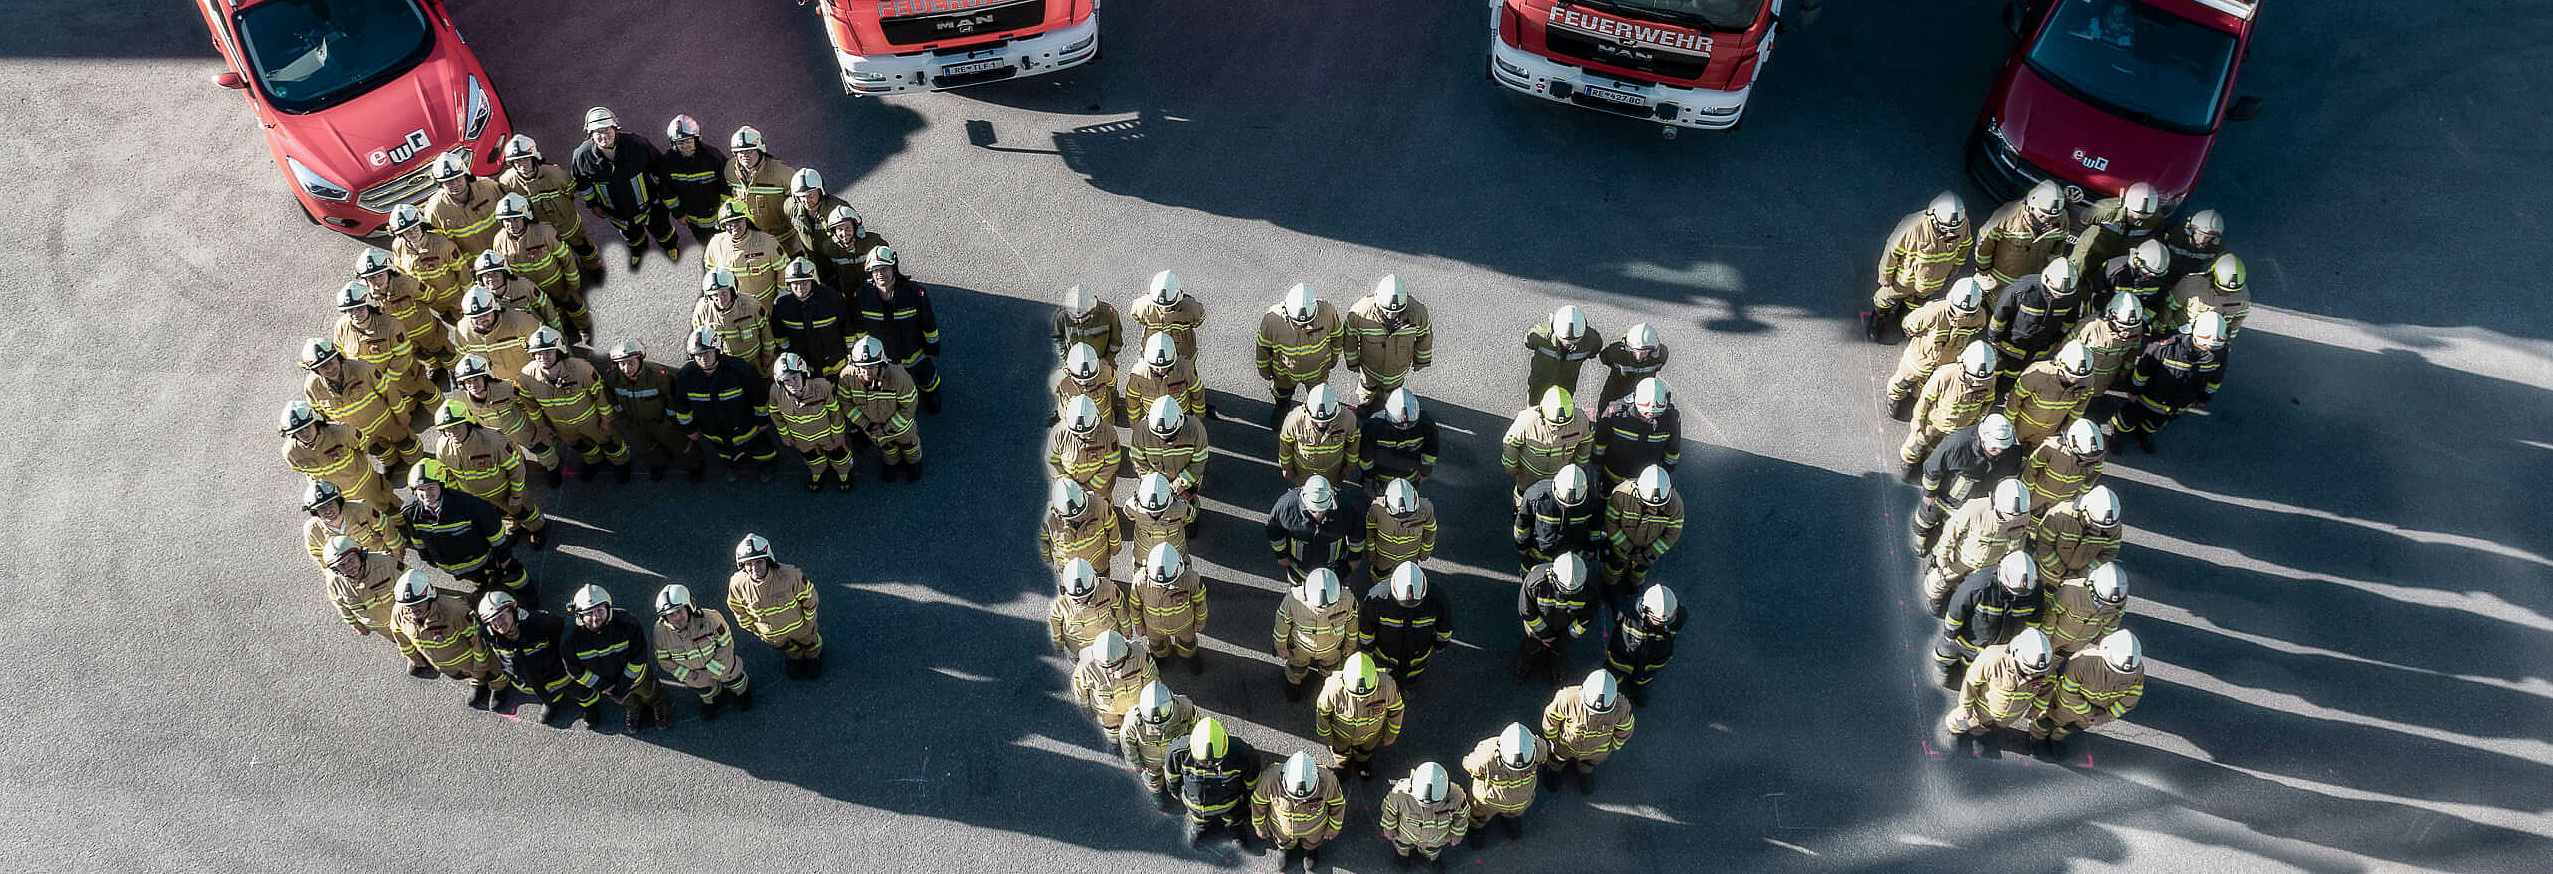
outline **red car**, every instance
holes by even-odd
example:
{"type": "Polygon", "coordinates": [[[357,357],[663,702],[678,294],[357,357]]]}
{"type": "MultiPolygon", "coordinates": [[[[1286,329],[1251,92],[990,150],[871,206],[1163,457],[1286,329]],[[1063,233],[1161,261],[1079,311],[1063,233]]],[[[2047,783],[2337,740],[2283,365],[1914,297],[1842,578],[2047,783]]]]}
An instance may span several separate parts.
{"type": "Polygon", "coordinates": [[[499,172],[499,146],[513,131],[483,68],[463,40],[439,0],[195,0],[228,67],[215,79],[219,85],[244,91],[265,131],[270,151],[311,220],[352,236],[375,236],[396,204],[422,201],[433,189],[427,170],[437,155],[455,152],[470,157],[474,171],[484,175],[499,172]]]}
{"type": "Polygon", "coordinates": [[[1998,199],[2009,199],[2042,179],[2054,179],[2078,203],[2110,196],[2139,181],[2151,183],[2164,198],[2167,213],[2178,207],[2197,183],[2216,134],[2224,122],[2248,120],[2260,111],[2259,98],[2233,96],[2238,69],[2247,52],[2256,4],[2250,0],[2013,0],[2005,16],[2019,43],[2000,73],[1969,143],[1968,169],[1998,199]]]}

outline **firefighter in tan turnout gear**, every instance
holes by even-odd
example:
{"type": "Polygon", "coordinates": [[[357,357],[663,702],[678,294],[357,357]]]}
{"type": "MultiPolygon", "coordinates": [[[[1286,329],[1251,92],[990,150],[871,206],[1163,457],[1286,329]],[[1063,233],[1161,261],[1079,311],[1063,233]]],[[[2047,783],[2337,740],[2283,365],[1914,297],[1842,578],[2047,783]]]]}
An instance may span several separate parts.
{"type": "Polygon", "coordinates": [[[1930,555],[1923,578],[1923,589],[1934,616],[1940,616],[1953,589],[1971,573],[1998,564],[2005,555],[2021,547],[2031,521],[2028,491],[2016,477],[1997,481],[1990,494],[1972,498],[1956,510],[1930,555]]]}
{"type": "Polygon", "coordinates": [[[1277,461],[1280,473],[1290,484],[1300,486],[1309,476],[1318,475],[1335,482],[1350,481],[1357,447],[1359,422],[1357,416],[1342,414],[1342,405],[1334,388],[1326,384],[1313,386],[1304,403],[1287,414],[1278,431],[1277,461]]]}
{"type": "Polygon", "coordinates": [[[518,134],[507,140],[503,153],[505,168],[495,180],[505,191],[523,196],[529,203],[534,218],[552,228],[560,240],[572,253],[584,281],[590,283],[598,280],[603,270],[599,254],[587,233],[577,203],[574,180],[564,167],[547,162],[532,137],[518,134]]]}
{"type": "Polygon", "coordinates": [[[1123,321],[1116,308],[1078,284],[1067,289],[1062,304],[1051,317],[1051,337],[1057,357],[1064,359],[1075,346],[1088,346],[1100,358],[1108,362],[1110,372],[1115,370],[1119,354],[1124,345],[1123,321]]]}
{"type": "Polygon", "coordinates": [[[1379,280],[1372,294],[1352,305],[1345,317],[1343,344],[1345,365],[1359,374],[1362,386],[1357,403],[1360,410],[1372,409],[1385,395],[1402,386],[1411,374],[1432,364],[1434,332],[1427,308],[1410,297],[1398,275],[1388,275],[1379,280]]]}
{"type": "Polygon", "coordinates": [[[1592,422],[1576,408],[1570,388],[1554,386],[1544,389],[1536,405],[1517,412],[1502,441],[1501,466],[1512,480],[1511,499],[1521,501],[1523,491],[1538,481],[1554,477],[1565,466],[1586,464],[1593,458],[1594,434],[1592,422]]]}
{"type": "Polygon", "coordinates": [[[2121,506],[2112,488],[2096,485],[2077,498],[2044,509],[2032,521],[2024,546],[2038,566],[2042,579],[2051,585],[2083,574],[2092,567],[2115,559],[2122,543],[2121,506]]]}
{"type": "Polygon", "coordinates": [[[1300,701],[1307,679],[1316,673],[1326,675],[1336,671],[1357,647],[1357,600],[1347,597],[1335,572],[1324,567],[1311,570],[1302,582],[1290,588],[1276,610],[1273,634],[1273,653],[1284,663],[1287,680],[1286,701],[1300,701]]]}
{"type": "Polygon", "coordinates": [[[1969,263],[1972,243],[1968,218],[1963,203],[1954,195],[1945,192],[1932,200],[1924,209],[1904,218],[1892,231],[1877,265],[1878,286],[1872,298],[1873,310],[1865,319],[1865,337],[1875,343],[1889,342],[1888,333],[1908,310],[1939,295],[1955,274],[1969,263]]]}
{"type": "Polygon", "coordinates": [[[1379,828],[1396,853],[1396,863],[1405,864],[1424,859],[1430,871],[1443,871],[1442,851],[1462,841],[1473,823],[1473,801],[1462,787],[1453,784],[1446,769],[1436,762],[1426,762],[1416,767],[1408,778],[1394,783],[1381,805],[1379,828]]]}
{"type": "Polygon", "coordinates": [[[1887,384],[1884,407],[1892,417],[1905,422],[1911,414],[1911,407],[1934,372],[1956,361],[1962,351],[1986,329],[1991,315],[1984,303],[1984,287],[1976,277],[1965,277],[1952,284],[1946,296],[1915,308],[1902,322],[1910,340],[1887,384]]]}
{"type": "MultiPolygon", "coordinates": [[[[1175,272],[1164,270],[1156,274],[1149,283],[1146,296],[1128,309],[1127,315],[1139,328],[1138,335],[1147,339],[1146,350],[1149,355],[1149,337],[1156,335],[1166,335],[1173,343],[1176,360],[1195,361],[1198,348],[1196,333],[1205,318],[1202,303],[1184,291],[1183,282],[1175,272]]],[[[1210,408],[1202,406],[1202,391],[1198,391],[1199,415],[1211,415],[1210,408]]],[[[1147,405],[1129,399],[1129,411],[1140,411],[1147,405]]]]}
{"type": "Polygon", "coordinates": [[[1922,464],[1944,437],[1976,423],[1990,412],[1988,408],[1996,395],[1996,353],[1982,340],[1972,340],[1959,355],[1956,365],[1937,368],[1928,379],[1911,413],[1912,425],[1899,451],[1905,478],[1918,476],[1922,464]]]}
{"type": "Polygon", "coordinates": [[[1511,723],[1496,736],[1479,741],[1462,761],[1463,770],[1470,778],[1471,809],[1468,833],[1474,847],[1485,839],[1484,826],[1494,819],[1510,840],[1522,838],[1521,819],[1535,799],[1538,775],[1543,768],[1546,751],[1531,729],[1522,723],[1511,723]]]}
{"type": "Polygon", "coordinates": [[[482,286],[474,286],[462,295],[463,320],[454,327],[456,346],[462,354],[481,356],[491,372],[510,380],[517,377],[530,361],[528,343],[531,336],[544,323],[532,314],[500,303],[492,291],[482,286]]]}
{"type": "Polygon", "coordinates": [[[496,214],[499,229],[490,252],[500,257],[510,273],[534,284],[559,315],[559,327],[570,336],[572,342],[584,343],[592,334],[592,319],[582,290],[585,281],[576,258],[549,224],[536,220],[529,200],[521,194],[507,193],[500,201],[496,214]]]}
{"type": "Polygon", "coordinates": [[[1125,424],[1127,410],[1116,389],[1117,370],[1113,363],[1103,358],[1087,343],[1076,342],[1062,355],[1062,364],[1049,378],[1049,388],[1058,412],[1051,414],[1047,424],[1051,426],[1061,420],[1060,409],[1074,397],[1084,397],[1090,400],[1109,421],[1125,424]]]}
{"type": "Polygon", "coordinates": [[[326,594],[342,620],[360,636],[381,636],[406,658],[411,676],[429,679],[438,673],[416,649],[415,643],[398,630],[393,605],[395,583],[405,569],[398,553],[365,549],[352,538],[337,535],[327,542],[321,560],[326,573],[326,594]]]}
{"type": "Polygon", "coordinates": [[[1136,770],[1147,789],[1154,794],[1156,802],[1165,812],[1175,810],[1178,802],[1169,794],[1163,772],[1164,753],[1171,741],[1187,736],[1203,713],[1186,696],[1176,695],[1162,682],[1155,680],[1142,687],[1132,709],[1115,734],[1117,749],[1124,760],[1136,770]]]}
{"type": "Polygon", "coordinates": [[[2053,649],[2061,656],[2069,656],[2091,646],[2120,627],[2125,616],[2127,585],[2124,571],[2117,562],[2105,561],[2091,567],[2087,574],[2068,578],[2053,584],[2042,609],[2039,627],[2047,636],[2053,649]]]}
{"type": "Polygon", "coordinates": [[[1547,785],[1556,788],[1564,777],[1574,770],[1582,794],[1592,792],[1592,770],[1621,749],[1636,728],[1631,706],[1619,692],[1618,681],[1608,672],[1601,669],[1591,673],[1579,686],[1560,688],[1543,712],[1541,738],[1550,753],[1543,768],[1547,785]]]}
{"type": "Polygon", "coordinates": [[[330,340],[342,354],[349,354],[371,366],[378,376],[381,393],[395,401],[393,414],[402,417],[433,406],[440,396],[427,376],[427,367],[416,360],[413,342],[404,323],[375,306],[366,283],[354,281],[341,288],[335,303],[340,315],[332,328],[330,340]]]}
{"type": "Polygon", "coordinates": [[[349,426],[325,420],[306,400],[295,400],[281,414],[278,432],[285,439],[281,451],[288,466],[303,476],[329,483],[348,499],[380,509],[396,508],[400,503],[381,474],[375,469],[372,458],[361,451],[361,435],[349,426]]]}
{"type": "Polygon", "coordinates": [[[765,309],[776,302],[783,270],[789,259],[782,244],[771,234],[757,228],[745,208],[731,201],[720,206],[715,220],[722,230],[706,247],[703,261],[704,269],[710,272],[724,271],[732,275],[736,289],[750,296],[765,309]]]}
{"type": "Polygon", "coordinates": [[[1147,651],[1155,659],[1184,658],[1192,673],[1202,673],[1204,667],[1198,648],[1198,636],[1207,621],[1209,609],[1205,584],[1191,562],[1169,543],[1155,545],[1135,572],[1130,591],[1132,623],[1141,629],[1147,651]]]}
{"type": "Polygon", "coordinates": [[[423,451],[407,421],[406,410],[411,398],[396,391],[370,363],[344,355],[335,343],[323,338],[304,339],[299,360],[307,372],[302,393],[310,405],[333,421],[349,425],[361,435],[363,451],[390,469],[404,466],[423,456],[423,451]]]}
{"type": "Polygon", "coordinates": [[[1131,470],[1139,476],[1157,474],[1167,478],[1174,493],[1193,503],[1200,492],[1210,451],[1202,419],[1187,415],[1174,398],[1159,398],[1152,403],[1142,423],[1133,429],[1129,452],[1131,470]]]}
{"type": "Polygon", "coordinates": [[[903,366],[887,360],[886,347],[874,336],[857,339],[850,350],[849,361],[837,375],[836,386],[850,430],[877,450],[881,466],[880,481],[892,481],[900,471],[907,481],[918,482],[921,476],[918,422],[915,415],[918,393],[913,379],[903,366]]]}
{"type": "Polygon", "coordinates": [[[1050,605],[1047,621],[1050,639],[1067,658],[1075,656],[1095,642],[1102,632],[1113,631],[1123,635],[1132,628],[1128,606],[1115,581],[1100,577],[1087,560],[1076,558],[1066,562],[1057,575],[1057,595],[1050,605]]]}
{"type": "Polygon", "coordinates": [[[476,354],[463,355],[452,370],[456,391],[447,399],[462,403],[469,417],[482,426],[500,432],[516,451],[537,465],[550,470],[556,470],[562,462],[552,444],[553,438],[541,421],[534,403],[519,392],[513,380],[519,377],[520,370],[500,379],[486,358],[476,354]]]}
{"type": "Polygon", "coordinates": [[[2094,647],[2066,657],[2054,682],[2043,686],[2032,708],[2030,731],[2032,738],[2051,744],[2076,731],[2089,731],[2121,718],[2140,702],[2144,689],[2145,664],[2136,634],[2123,629],[2110,632],[2094,647]]]}
{"type": "Polygon", "coordinates": [[[399,204],[392,209],[385,227],[390,236],[390,262],[401,275],[413,278],[419,287],[419,297],[423,304],[443,319],[450,320],[458,316],[458,301],[465,288],[472,283],[469,258],[452,240],[432,232],[419,209],[411,204],[399,204]]]}
{"type": "Polygon", "coordinates": [[[1285,295],[1282,301],[1263,313],[1258,330],[1255,359],[1259,376],[1270,383],[1274,404],[1268,423],[1272,430],[1280,425],[1293,405],[1296,388],[1324,385],[1340,359],[1342,320],[1334,306],[1318,297],[1308,285],[1297,283],[1285,295]]]}
{"type": "MultiPolygon", "coordinates": [[[[753,126],[742,126],[732,134],[729,143],[729,161],[722,177],[728,188],[729,201],[740,205],[750,217],[753,226],[770,234],[781,251],[804,252],[803,248],[794,241],[785,208],[790,182],[796,169],[768,155],[763,135],[753,126]]],[[[723,220],[718,223],[732,233],[733,227],[723,220]]]]}
{"type": "Polygon", "coordinates": [[[1553,387],[1565,389],[1574,397],[1583,367],[1588,360],[1598,357],[1605,345],[1601,337],[1589,324],[1582,310],[1574,305],[1558,307],[1545,322],[1528,331],[1523,344],[1529,355],[1526,402],[1532,404],[1539,403],[1553,387]]]}
{"type": "Polygon", "coordinates": [[[1156,545],[1169,545],[1185,554],[1189,548],[1189,531],[1197,525],[1198,510],[1195,505],[1177,495],[1168,479],[1157,473],[1149,473],[1142,476],[1121,507],[1127,526],[1126,540],[1131,544],[1130,555],[1149,555],[1156,545]]]}
{"type": "Polygon", "coordinates": [[[699,606],[687,586],[672,583],[660,590],[653,603],[656,619],[651,631],[651,647],[665,681],[697,692],[702,720],[716,720],[723,703],[732,702],[739,710],[750,711],[754,702],[747,672],[734,648],[734,635],[727,618],[712,607],[699,606]]]}
{"type": "Polygon", "coordinates": [[[767,306],[760,297],[739,293],[737,276],[720,267],[704,273],[700,296],[693,309],[692,328],[714,331],[719,352],[750,363],[758,373],[767,376],[779,345],[771,331],[767,306]]]}
{"type": "Polygon", "coordinates": [[[366,248],[358,256],[355,280],[365,288],[368,301],[382,313],[397,319],[407,333],[420,378],[430,382],[456,359],[447,322],[457,314],[457,286],[449,298],[436,302],[428,299],[428,292],[417,279],[394,268],[391,255],[379,249],[366,248]]]}
{"type": "Polygon", "coordinates": [[[2020,278],[2037,273],[2063,249],[2072,228],[2066,200],[2056,181],[2040,180],[2018,200],[2004,205],[1989,217],[1974,249],[1977,277],[1989,296],[2020,278]]]}
{"type": "Polygon", "coordinates": [[[1071,676],[1071,686],[1074,698],[1097,722],[1105,735],[1113,737],[1122,726],[1128,712],[1136,704],[1142,689],[1158,680],[1157,668],[1151,655],[1134,646],[1129,639],[1113,630],[1103,630],[1093,643],[1080,651],[1071,676]]]}
{"type": "Polygon", "coordinates": [[[477,177],[471,172],[469,158],[463,153],[448,153],[437,158],[429,170],[435,184],[434,192],[421,206],[425,222],[435,233],[453,241],[465,253],[476,253],[490,249],[496,232],[495,211],[504,192],[495,181],[477,177]]]}
{"type": "Polygon", "coordinates": [[[1251,819],[1254,832],[1279,852],[1277,871],[1289,870],[1296,860],[1304,861],[1307,871],[1318,864],[1319,848],[1338,835],[1345,824],[1346,795],[1333,770],[1318,765],[1309,752],[1297,751],[1281,764],[1270,765],[1254,784],[1251,797],[1251,819]]]}
{"type": "MultiPolygon", "coordinates": [[[[549,431],[578,453],[586,476],[598,476],[601,465],[615,469],[618,482],[627,483],[631,477],[629,447],[613,429],[611,399],[596,368],[584,358],[571,355],[560,333],[546,326],[536,331],[527,346],[534,358],[521,372],[520,393],[534,402],[549,431]]],[[[563,466],[550,470],[553,488],[562,480],[563,466]]]]}
{"type": "Polygon", "coordinates": [[[348,537],[364,549],[403,556],[409,544],[409,537],[395,506],[385,508],[346,499],[335,485],[323,480],[311,479],[306,481],[301,507],[309,516],[304,525],[305,548],[311,558],[325,570],[327,564],[324,557],[330,541],[339,536],[348,537]]]}
{"type": "Polygon", "coordinates": [[[1088,397],[1077,395],[1064,401],[1061,421],[1049,431],[1044,449],[1048,477],[1070,479],[1105,502],[1113,492],[1116,476],[1123,463],[1124,453],[1116,427],[1107,421],[1101,409],[1088,397]]]}
{"type": "Polygon", "coordinates": [[[728,608],[740,624],[766,643],[778,649],[785,659],[787,676],[796,679],[811,679],[821,676],[823,641],[817,625],[818,591],[798,567],[775,561],[768,541],[759,535],[747,534],[734,549],[737,570],[728,579],[728,608]]]}
{"type": "Polygon", "coordinates": [[[1086,490],[1072,480],[1060,477],[1051,481],[1047,506],[1038,534],[1039,555],[1058,571],[1073,559],[1088,561],[1101,577],[1109,576],[1111,560],[1121,546],[1122,528],[1115,508],[1103,500],[1093,501],[1086,490]]]}
{"type": "Polygon", "coordinates": [[[1605,603],[1621,613],[1642,587],[1651,568],[1679,541],[1685,522],[1685,504],[1665,470],[1653,464],[1635,479],[1619,484],[1608,498],[1599,535],[1607,546],[1602,565],[1605,603]]]}
{"type": "Polygon", "coordinates": [[[821,492],[826,474],[834,474],[842,491],[855,488],[853,461],[845,436],[846,422],[834,384],[829,380],[812,374],[806,360],[796,353],[781,353],[775,360],[776,379],[769,396],[774,432],[783,445],[799,453],[808,467],[806,487],[809,492],[821,492]]]}
{"type": "Polygon", "coordinates": [[[1350,654],[1343,666],[1325,680],[1315,699],[1315,732],[1337,756],[1343,769],[1351,769],[1365,779],[1373,778],[1372,757],[1380,748],[1394,744],[1401,732],[1406,708],[1396,679],[1380,670],[1368,652],[1350,654]]]}
{"type": "Polygon", "coordinates": [[[1965,674],[1954,709],[1944,717],[1943,725],[1948,731],[1965,739],[1982,736],[1997,728],[2010,726],[2029,717],[2051,679],[2054,654],[2045,635],[2035,627],[2021,630],[2012,641],[1983,647],[1965,674]]]}
{"type": "Polygon", "coordinates": [[[2023,370],[2007,395],[2003,411],[2014,426],[2017,444],[2034,446],[2082,413],[2094,393],[2092,378],[2095,366],[2089,349],[2076,341],[2068,341],[2053,358],[2032,363],[2023,370]]]}
{"type": "Polygon", "coordinates": [[[1189,416],[1204,416],[1203,389],[1190,358],[1176,352],[1176,340],[1168,334],[1154,334],[1147,337],[1139,359],[1124,371],[1123,394],[1125,409],[1148,409],[1158,400],[1167,398],[1176,401],[1189,416]]]}
{"type": "Polygon", "coordinates": [[[432,423],[438,438],[432,458],[440,463],[445,474],[441,482],[487,502],[505,515],[508,536],[519,536],[536,549],[549,543],[546,520],[537,502],[527,491],[523,466],[515,448],[498,431],[479,425],[460,401],[447,401],[435,412],[432,423]]]}
{"type": "Polygon", "coordinates": [[[422,659],[429,666],[447,676],[465,681],[470,689],[468,705],[474,709],[489,710],[495,694],[509,687],[485,641],[475,613],[456,596],[436,590],[422,571],[408,570],[399,575],[396,585],[397,610],[392,640],[403,641],[402,654],[422,659]]]}
{"type": "Polygon", "coordinates": [[[1365,517],[1365,544],[1370,572],[1376,579],[1387,579],[1400,565],[1424,562],[1434,557],[1438,530],[1435,503],[1418,494],[1416,488],[1407,480],[1395,478],[1385,481],[1380,500],[1371,503],[1365,517]]]}

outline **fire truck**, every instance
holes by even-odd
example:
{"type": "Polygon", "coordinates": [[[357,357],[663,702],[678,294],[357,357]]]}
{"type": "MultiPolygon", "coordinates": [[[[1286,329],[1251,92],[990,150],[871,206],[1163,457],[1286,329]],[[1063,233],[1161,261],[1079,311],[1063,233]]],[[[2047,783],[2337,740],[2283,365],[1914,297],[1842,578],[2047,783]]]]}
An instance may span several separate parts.
{"type": "Polygon", "coordinates": [[[1602,112],[1663,123],[1669,137],[1679,128],[1728,129],[1738,125],[1754,83],[1768,59],[1780,25],[1784,0],[1495,0],[1490,6],[1489,79],[1515,91],[1602,112]]]}
{"type": "Polygon", "coordinates": [[[1099,55],[1097,0],[816,0],[835,53],[845,91],[857,97],[948,89],[1064,70],[1087,62],[1099,55]]]}

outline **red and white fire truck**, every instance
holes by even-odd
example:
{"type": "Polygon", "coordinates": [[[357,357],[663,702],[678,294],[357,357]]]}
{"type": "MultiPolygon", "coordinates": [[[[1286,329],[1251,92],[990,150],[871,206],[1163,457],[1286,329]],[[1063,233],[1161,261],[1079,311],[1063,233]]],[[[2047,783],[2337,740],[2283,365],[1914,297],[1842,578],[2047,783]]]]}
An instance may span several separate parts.
{"type": "Polygon", "coordinates": [[[856,96],[939,90],[1059,71],[1085,63],[1099,55],[1097,0],[816,0],[841,71],[845,91],[856,96]]]}
{"type": "Polygon", "coordinates": [[[1766,62],[1779,29],[1784,0],[1495,0],[1490,5],[1493,33],[1490,43],[1489,78],[1513,90],[1598,111],[1651,120],[1675,127],[1726,129],[1738,125],[1755,80],[1766,62]]]}

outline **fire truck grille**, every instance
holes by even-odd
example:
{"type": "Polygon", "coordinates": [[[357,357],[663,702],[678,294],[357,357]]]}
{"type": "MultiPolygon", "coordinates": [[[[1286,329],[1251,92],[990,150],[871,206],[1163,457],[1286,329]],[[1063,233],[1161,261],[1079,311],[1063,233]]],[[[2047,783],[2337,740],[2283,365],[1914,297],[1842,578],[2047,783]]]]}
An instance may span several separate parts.
{"type": "Polygon", "coordinates": [[[1708,67],[1709,58],[1645,45],[1630,46],[1571,30],[1547,26],[1545,35],[1547,47],[1555,53],[1581,60],[1650,73],[1666,79],[1691,80],[1700,78],[1708,67]]]}
{"type": "Polygon", "coordinates": [[[1022,0],[1014,3],[984,6],[951,12],[883,19],[880,26],[887,41],[897,45],[917,45],[978,35],[986,35],[1032,27],[1044,20],[1045,0],[1022,0]]]}

